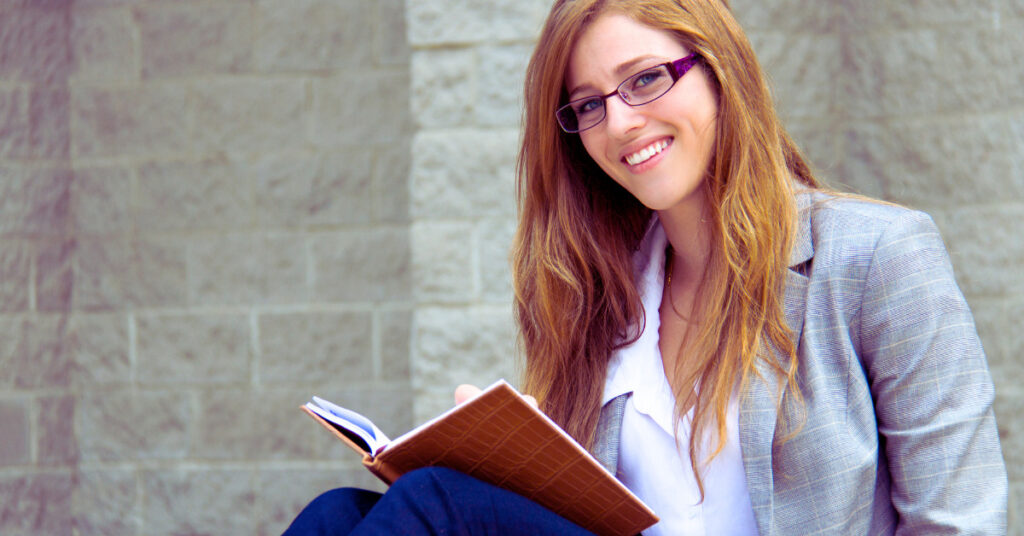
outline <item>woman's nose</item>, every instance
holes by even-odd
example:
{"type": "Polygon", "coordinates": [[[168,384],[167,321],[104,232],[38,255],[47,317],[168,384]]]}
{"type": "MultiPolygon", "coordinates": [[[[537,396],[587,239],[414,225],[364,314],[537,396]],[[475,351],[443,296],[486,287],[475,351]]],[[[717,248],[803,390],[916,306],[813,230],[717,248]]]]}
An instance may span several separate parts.
{"type": "Polygon", "coordinates": [[[636,107],[628,105],[620,96],[616,95],[606,99],[605,104],[606,109],[605,126],[608,132],[613,135],[624,134],[643,125],[645,121],[645,117],[641,110],[636,107]]]}

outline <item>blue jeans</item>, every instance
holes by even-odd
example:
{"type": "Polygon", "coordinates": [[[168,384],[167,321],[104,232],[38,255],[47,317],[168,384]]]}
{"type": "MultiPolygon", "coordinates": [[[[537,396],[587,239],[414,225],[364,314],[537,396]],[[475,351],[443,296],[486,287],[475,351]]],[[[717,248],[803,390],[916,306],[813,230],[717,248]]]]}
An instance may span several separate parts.
{"type": "Polygon", "coordinates": [[[350,488],[340,488],[323,493],[304,508],[286,531],[283,536],[388,535],[496,535],[536,535],[589,536],[593,534],[526,498],[450,469],[430,467],[410,472],[397,480],[385,494],[350,488]]]}

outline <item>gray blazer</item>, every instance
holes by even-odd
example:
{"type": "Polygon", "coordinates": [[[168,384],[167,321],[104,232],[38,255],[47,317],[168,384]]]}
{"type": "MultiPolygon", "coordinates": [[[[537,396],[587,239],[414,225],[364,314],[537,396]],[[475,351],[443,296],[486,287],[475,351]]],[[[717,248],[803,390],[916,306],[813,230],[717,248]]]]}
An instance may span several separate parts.
{"type": "MultiPolygon", "coordinates": [[[[739,432],[746,478],[760,535],[827,534],[1002,534],[1006,533],[1007,479],[992,408],[994,389],[968,305],[956,284],[948,256],[935,225],[926,214],[899,207],[803,191],[799,195],[800,225],[791,259],[785,295],[786,319],[795,336],[805,419],[799,433],[783,443],[784,422],[798,419],[790,406],[776,407],[777,380],[765,366],[741,397],[739,432]]],[[[617,466],[619,433],[627,394],[609,402],[602,411],[594,453],[612,472],[617,466]]]]}

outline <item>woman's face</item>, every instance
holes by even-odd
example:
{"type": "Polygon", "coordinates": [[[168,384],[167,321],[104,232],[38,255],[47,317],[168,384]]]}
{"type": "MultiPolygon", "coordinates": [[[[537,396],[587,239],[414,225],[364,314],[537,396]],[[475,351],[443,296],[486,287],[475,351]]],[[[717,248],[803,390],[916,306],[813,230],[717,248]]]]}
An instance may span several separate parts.
{"type": "MultiPolygon", "coordinates": [[[[689,210],[700,216],[704,201],[700,186],[709,164],[716,130],[717,101],[712,85],[703,69],[698,66],[684,74],[666,94],[650,103],[638,106],[629,106],[616,95],[605,100],[606,116],[602,122],[579,134],[588,153],[604,171],[648,208],[659,211],[674,209],[689,210]]],[[[572,50],[566,76],[566,87],[570,100],[611,93],[626,78],[645,69],[683,58],[690,53],[671,33],[647,26],[621,14],[608,13],[600,16],[590,24],[572,50]]]]}

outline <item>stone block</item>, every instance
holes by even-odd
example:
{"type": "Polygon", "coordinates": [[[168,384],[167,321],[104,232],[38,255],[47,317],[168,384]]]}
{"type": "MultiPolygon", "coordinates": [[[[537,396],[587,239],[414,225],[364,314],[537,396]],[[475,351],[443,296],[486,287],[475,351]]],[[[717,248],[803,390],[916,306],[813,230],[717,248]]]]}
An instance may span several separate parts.
{"type": "Polygon", "coordinates": [[[467,222],[440,222],[423,221],[414,223],[412,228],[413,294],[418,302],[450,303],[465,302],[471,300],[479,295],[479,268],[473,263],[477,247],[474,238],[474,224],[467,222]]]}
{"type": "Polygon", "coordinates": [[[403,223],[409,221],[410,209],[409,183],[411,156],[410,139],[404,139],[398,142],[380,146],[375,149],[372,177],[373,205],[374,221],[385,222],[403,223]]]}
{"type": "Polygon", "coordinates": [[[135,23],[130,13],[122,9],[78,8],[83,2],[76,2],[71,14],[71,27],[70,40],[72,52],[72,79],[77,82],[99,82],[117,80],[137,80],[140,75],[140,55],[135,23]]]}
{"type": "Polygon", "coordinates": [[[74,345],[73,356],[75,371],[73,381],[82,386],[121,384],[126,385],[132,380],[132,369],[128,328],[130,320],[123,314],[90,314],[80,313],[73,316],[71,321],[74,345]]]}
{"type": "Polygon", "coordinates": [[[526,41],[536,39],[551,3],[545,0],[499,0],[484,3],[472,0],[438,0],[427,2],[406,2],[406,12],[410,43],[413,47],[438,45],[517,40],[526,41]]]}
{"type": "Polygon", "coordinates": [[[189,302],[194,304],[213,305],[221,304],[288,303],[301,302],[308,299],[309,293],[307,282],[308,263],[304,238],[294,235],[228,234],[224,235],[205,236],[194,238],[189,248],[190,277],[189,302]]]}
{"type": "Polygon", "coordinates": [[[480,237],[477,253],[479,259],[475,264],[479,267],[481,294],[484,300],[508,304],[512,303],[512,283],[510,259],[511,249],[516,229],[516,221],[512,218],[497,220],[484,220],[479,222],[477,231],[480,237]]]}
{"type": "Polygon", "coordinates": [[[994,297],[1003,298],[1020,297],[1024,282],[1024,273],[1018,268],[1024,265],[1024,243],[1019,236],[1019,222],[1024,220],[1024,204],[999,204],[931,211],[942,232],[952,259],[960,287],[970,299],[994,297]]]}
{"type": "Polygon", "coordinates": [[[37,434],[36,452],[38,465],[74,466],[80,457],[75,429],[76,398],[71,395],[61,395],[57,396],[43,396],[36,399],[38,421],[36,426],[37,434]]]}
{"type": "Polygon", "coordinates": [[[255,37],[255,54],[257,64],[261,70],[268,72],[320,71],[369,66],[372,60],[373,34],[375,28],[371,6],[356,0],[297,0],[285,2],[277,0],[256,0],[257,11],[255,37]]]}
{"type": "Polygon", "coordinates": [[[261,352],[259,367],[260,381],[265,384],[284,382],[319,382],[327,375],[335,382],[344,385],[359,385],[373,378],[372,319],[370,313],[345,312],[341,313],[288,313],[259,315],[259,341],[261,352]]]}
{"type": "Polygon", "coordinates": [[[484,387],[503,377],[514,382],[516,361],[515,326],[511,308],[475,307],[445,309],[437,308],[421,308],[416,311],[414,323],[415,327],[413,370],[413,384],[415,395],[414,420],[419,423],[435,416],[451,407],[454,388],[461,383],[470,383],[484,387]]]}
{"type": "Polygon", "coordinates": [[[308,400],[311,395],[306,389],[276,390],[241,388],[210,389],[200,394],[200,407],[197,422],[197,433],[190,451],[191,457],[237,461],[250,460],[307,460],[314,457],[314,434],[324,432],[309,419],[303,419],[297,407],[308,400]]]}
{"type": "Polygon", "coordinates": [[[884,130],[888,140],[871,142],[868,146],[880,151],[867,155],[885,178],[887,198],[919,207],[951,207],[990,202],[995,199],[1006,201],[1024,201],[1024,176],[1014,173],[1012,157],[1021,150],[1015,144],[1010,124],[1003,117],[969,116],[957,118],[916,121],[907,120],[888,124],[884,130]]]}
{"type": "Polygon", "coordinates": [[[371,184],[373,152],[361,147],[320,153],[313,157],[292,155],[272,155],[258,158],[252,163],[250,177],[254,192],[256,211],[262,225],[271,228],[284,228],[324,226],[336,226],[346,224],[369,223],[373,209],[371,184]]]}
{"type": "Polygon", "coordinates": [[[985,300],[972,298],[971,305],[977,329],[985,350],[990,370],[998,392],[1017,389],[1024,384],[1024,372],[1019,365],[1020,356],[1024,354],[1024,332],[1017,328],[1019,319],[1024,312],[1024,300],[1018,299],[999,298],[985,300]]]}
{"type": "Polygon", "coordinates": [[[385,310],[377,314],[376,320],[379,324],[378,334],[380,339],[377,345],[380,349],[380,378],[385,381],[409,382],[410,378],[410,360],[412,345],[412,312],[407,310],[385,310]]]}
{"type": "MultiPolygon", "coordinates": [[[[532,51],[532,44],[516,44],[480,47],[477,51],[476,77],[479,82],[474,104],[476,124],[518,128],[521,120],[523,104],[522,94],[526,68],[532,51]]],[[[435,127],[428,124],[429,129],[435,127]]]]}
{"type": "Polygon", "coordinates": [[[26,146],[20,155],[24,157],[38,159],[65,159],[69,156],[70,144],[69,110],[70,94],[68,90],[63,88],[34,88],[29,91],[28,127],[25,142],[26,146]]]}
{"type": "Polygon", "coordinates": [[[0,13],[0,74],[2,80],[57,85],[67,80],[71,62],[70,48],[66,39],[55,39],[54,36],[67,36],[70,24],[66,6],[57,6],[27,7],[20,9],[13,9],[0,13]]]}
{"type": "Polygon", "coordinates": [[[67,319],[64,315],[35,315],[28,317],[8,317],[0,318],[0,340],[6,341],[0,348],[0,385],[18,388],[41,389],[64,387],[69,387],[72,373],[71,358],[73,345],[69,333],[67,319]]]}
{"type": "Polygon", "coordinates": [[[261,504],[259,534],[268,536],[281,534],[304,507],[321,493],[339,487],[356,487],[383,492],[386,488],[381,482],[364,469],[360,468],[351,469],[320,468],[316,469],[260,469],[257,479],[257,504],[261,504]]]}
{"type": "Polygon", "coordinates": [[[843,144],[842,131],[836,125],[834,120],[815,118],[787,121],[785,127],[802,152],[819,179],[827,181],[834,181],[840,177],[843,158],[842,151],[846,148],[843,144]]]}
{"type": "Polygon", "coordinates": [[[65,88],[13,87],[0,90],[0,157],[20,160],[59,159],[68,158],[70,143],[70,134],[68,120],[70,94],[65,88]]]}
{"type": "Polygon", "coordinates": [[[137,487],[136,471],[132,469],[85,469],[79,471],[78,482],[72,494],[71,504],[76,534],[83,536],[134,536],[140,532],[140,499],[137,487]]]}
{"type": "Polygon", "coordinates": [[[853,29],[870,28],[906,28],[962,25],[974,23],[991,23],[999,17],[1000,5],[1005,5],[1004,0],[948,0],[941,2],[934,2],[926,0],[857,0],[837,4],[838,13],[844,23],[853,29]]]}
{"type": "Polygon", "coordinates": [[[252,219],[252,194],[248,186],[239,162],[220,158],[195,162],[156,162],[143,165],[138,170],[137,207],[136,217],[139,228],[144,231],[218,230],[250,226],[252,219]]]}
{"type": "Polygon", "coordinates": [[[250,328],[248,316],[239,315],[214,314],[142,314],[137,317],[137,379],[144,383],[172,383],[178,385],[193,383],[248,383],[250,379],[250,328]]]}
{"type": "Polygon", "coordinates": [[[141,73],[145,78],[221,73],[235,73],[251,71],[252,62],[254,9],[251,3],[239,1],[184,5],[164,4],[140,5],[134,12],[141,40],[141,73]]]}
{"type": "Polygon", "coordinates": [[[760,30],[808,33],[828,33],[836,31],[839,25],[840,3],[824,2],[817,0],[777,0],[769,2],[754,0],[730,0],[730,6],[735,17],[748,32],[760,30]]]}
{"type": "MultiPolygon", "coordinates": [[[[77,233],[96,234],[109,234],[130,230],[133,224],[131,200],[136,181],[134,172],[130,168],[115,166],[83,166],[74,168],[74,176],[71,187],[71,210],[74,229],[77,233]]],[[[181,211],[189,207],[180,207],[181,211]]]]}
{"type": "Polygon", "coordinates": [[[147,390],[143,391],[111,390],[88,392],[80,398],[77,419],[78,441],[82,460],[86,462],[103,461],[125,462],[167,459],[181,459],[187,455],[192,426],[191,399],[179,389],[171,391],[147,390]]]}
{"type": "Polygon", "coordinates": [[[303,147],[307,130],[308,112],[306,104],[307,82],[300,79],[226,79],[205,81],[193,89],[196,105],[196,119],[195,141],[197,146],[208,153],[223,151],[249,153],[259,153],[303,147]]]}
{"type": "Polygon", "coordinates": [[[73,295],[73,262],[77,247],[75,239],[64,239],[43,242],[38,245],[38,254],[36,260],[36,309],[40,311],[53,312],[66,312],[71,310],[73,295]]]}
{"type": "Polygon", "coordinates": [[[71,171],[63,167],[15,168],[0,168],[0,216],[0,234],[37,235],[59,235],[67,232],[69,217],[71,171]]]}
{"type": "Polygon", "coordinates": [[[256,509],[254,503],[254,485],[252,473],[246,470],[214,469],[195,470],[169,469],[142,472],[142,487],[145,498],[143,508],[143,525],[146,533],[155,536],[187,534],[254,534],[256,529],[256,509]]]}
{"type": "Polygon", "coordinates": [[[31,261],[33,254],[29,242],[20,240],[0,240],[0,273],[4,274],[0,281],[0,313],[24,312],[28,310],[31,279],[31,261]]]}
{"type": "MultiPolygon", "coordinates": [[[[1014,17],[1024,17],[1024,0],[1010,0],[1004,4],[1001,13],[1010,15],[1014,17]]],[[[1024,500],[1023,496],[1021,500],[1024,500]]]]}
{"type": "Polygon", "coordinates": [[[76,260],[77,264],[73,289],[75,308],[81,310],[100,310],[121,309],[128,306],[143,307],[180,306],[186,304],[187,292],[186,247],[182,240],[174,238],[144,238],[114,237],[110,238],[81,238],[77,240],[76,260]]]}
{"type": "Polygon", "coordinates": [[[17,155],[22,148],[24,137],[29,128],[27,91],[19,87],[0,88],[0,158],[10,158],[17,155]]]}
{"type": "Polygon", "coordinates": [[[840,143],[844,144],[845,153],[841,159],[839,173],[834,182],[839,182],[843,190],[878,198],[883,198],[887,195],[888,179],[890,175],[889,165],[894,163],[885,159],[891,150],[892,134],[888,128],[888,124],[880,121],[869,121],[865,122],[852,122],[842,130],[840,143]]]}
{"type": "Polygon", "coordinates": [[[71,496],[74,485],[72,475],[65,473],[39,473],[35,474],[0,474],[0,532],[6,536],[67,535],[72,535],[71,496]]]}
{"type": "Polygon", "coordinates": [[[749,35],[760,63],[768,76],[780,117],[786,120],[811,117],[824,118],[837,111],[837,81],[841,72],[840,55],[840,38],[838,34],[820,34],[761,32],[749,35]]]}
{"type": "Polygon", "coordinates": [[[314,277],[313,290],[314,296],[323,301],[407,301],[411,298],[410,247],[409,230],[402,228],[377,227],[363,230],[314,235],[311,246],[314,277]]]}
{"type": "Polygon", "coordinates": [[[128,88],[110,88],[75,86],[71,96],[71,121],[72,153],[78,157],[151,156],[182,153],[190,148],[193,138],[190,132],[190,111],[186,99],[186,87],[174,84],[153,84],[128,88]]]}
{"type": "Polygon", "coordinates": [[[374,31],[374,59],[376,64],[383,65],[404,65],[409,63],[410,49],[407,38],[406,9],[404,0],[378,0],[374,5],[376,9],[376,17],[374,31]]]}
{"type": "Polygon", "coordinates": [[[1009,38],[1008,30],[995,31],[985,26],[965,26],[936,29],[917,29],[869,34],[847,41],[842,50],[843,74],[840,91],[848,116],[858,118],[880,118],[913,115],[933,115],[937,113],[990,112],[1020,103],[1023,99],[1016,90],[1020,80],[1020,68],[1007,44],[1009,38]]]}
{"type": "MultiPolygon", "coordinates": [[[[139,0],[75,0],[75,7],[105,7],[128,6],[133,6],[139,4],[139,0]]],[[[58,2],[67,1],[65,0],[47,0],[45,1],[58,2]]],[[[27,1],[34,1],[32,0],[24,0],[27,1]]]]}
{"type": "Polygon", "coordinates": [[[0,467],[26,465],[31,462],[31,452],[30,448],[31,434],[31,425],[29,415],[29,408],[25,401],[17,399],[0,399],[0,435],[3,439],[0,443],[0,467]]]}
{"type": "Polygon", "coordinates": [[[464,127],[472,125],[474,117],[474,107],[481,78],[491,76],[489,71],[478,68],[477,53],[472,47],[459,49],[441,49],[417,51],[412,57],[411,69],[412,77],[412,89],[411,108],[417,126],[424,128],[464,127]]]}
{"type": "Polygon", "coordinates": [[[347,145],[354,146],[365,150],[368,144],[391,144],[402,143],[407,140],[412,129],[410,114],[409,73],[405,68],[350,71],[327,78],[319,78],[313,81],[313,140],[318,146],[330,148],[347,145]]]}
{"type": "Polygon", "coordinates": [[[518,130],[482,130],[466,129],[434,132],[420,132],[413,138],[411,185],[411,210],[413,219],[440,219],[512,216],[515,208],[515,163],[518,140],[518,130]]]}

